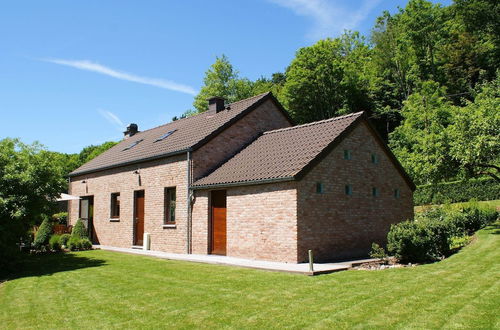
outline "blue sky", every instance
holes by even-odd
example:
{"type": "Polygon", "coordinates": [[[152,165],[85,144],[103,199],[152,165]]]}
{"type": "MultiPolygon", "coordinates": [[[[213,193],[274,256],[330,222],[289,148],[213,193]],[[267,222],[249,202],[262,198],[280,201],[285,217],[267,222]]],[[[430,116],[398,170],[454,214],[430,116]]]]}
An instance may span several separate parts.
{"type": "MultiPolygon", "coordinates": [[[[379,14],[384,10],[395,12],[398,6],[404,6],[407,0],[286,0],[110,1],[36,1],[4,1],[0,3],[0,113],[2,120],[0,137],[18,137],[27,144],[37,140],[51,150],[63,152],[79,152],[84,146],[121,139],[123,130],[128,123],[136,122],[142,130],[169,122],[172,117],[192,108],[193,95],[200,89],[205,72],[218,55],[225,54],[241,75],[253,79],[284,70],[300,47],[307,46],[322,38],[338,36],[344,29],[358,30],[367,36],[379,14]]],[[[438,1],[448,5],[448,0],[438,1]]]]}

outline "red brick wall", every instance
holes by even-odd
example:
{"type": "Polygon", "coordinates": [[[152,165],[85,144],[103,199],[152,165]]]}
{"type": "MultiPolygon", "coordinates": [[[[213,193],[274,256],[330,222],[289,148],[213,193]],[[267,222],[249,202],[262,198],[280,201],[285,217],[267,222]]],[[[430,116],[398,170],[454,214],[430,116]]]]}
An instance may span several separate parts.
{"type": "Polygon", "coordinates": [[[321,162],[314,167],[298,184],[298,261],[307,261],[307,251],[312,248],[316,260],[340,259],[368,255],[372,242],[385,243],[387,233],[391,224],[413,217],[412,191],[402,177],[376,140],[365,123],[361,123],[321,162]],[[316,182],[323,182],[325,191],[323,194],[316,194],[316,182]],[[352,160],[343,160],[343,149],[351,150],[352,160]],[[353,195],[348,197],[345,192],[345,184],[352,184],[353,195]],[[376,153],[379,158],[379,164],[372,164],[371,153],[376,153]],[[380,197],[372,197],[372,187],[379,187],[380,197]],[[400,199],[394,198],[394,191],[397,187],[401,193],[400,199]]]}
{"type": "MultiPolygon", "coordinates": [[[[278,183],[227,188],[227,256],[262,260],[279,261],[297,263],[297,223],[296,219],[297,201],[296,182],[278,183]]],[[[207,253],[208,249],[209,221],[208,207],[209,203],[209,191],[200,190],[196,192],[196,201],[193,207],[193,253],[207,253]]]]}
{"type": "Polygon", "coordinates": [[[225,130],[199,149],[193,152],[192,159],[194,180],[201,178],[209,173],[251,141],[259,134],[265,131],[291,126],[287,119],[272,101],[268,100],[231,126],[225,130]]]}
{"type": "MultiPolygon", "coordinates": [[[[186,253],[186,229],[187,215],[186,200],[187,182],[186,173],[187,169],[186,154],[160,160],[118,168],[72,178],[70,185],[70,194],[81,196],[94,196],[94,224],[100,244],[121,247],[130,247],[133,242],[134,191],[145,190],[145,224],[144,231],[151,234],[151,249],[156,250],[180,253],[186,253]],[[164,210],[164,187],[176,186],[176,228],[163,228],[164,210]],[[120,222],[110,222],[110,193],[120,192],[120,222]],[[137,176],[133,172],[140,166],[141,186],[137,176]],[[84,179],[88,183],[81,183],[84,179]]],[[[69,218],[72,225],[78,217],[79,207],[79,201],[72,201],[70,207],[69,218]]]]}

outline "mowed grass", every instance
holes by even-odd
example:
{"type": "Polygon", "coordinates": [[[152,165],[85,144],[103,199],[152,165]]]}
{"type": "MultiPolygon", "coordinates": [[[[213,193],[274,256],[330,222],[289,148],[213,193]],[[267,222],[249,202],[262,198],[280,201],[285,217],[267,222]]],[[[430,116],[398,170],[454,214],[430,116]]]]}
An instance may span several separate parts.
{"type": "Polygon", "coordinates": [[[219,328],[279,328],[283,327],[340,328],[362,327],[399,328],[500,328],[500,226],[497,224],[479,232],[474,242],[455,255],[441,262],[409,268],[378,271],[348,271],[313,277],[230,267],[164,260],[97,250],[67,254],[56,254],[29,258],[26,270],[0,286],[0,326],[4,329],[35,328],[219,328]]]}

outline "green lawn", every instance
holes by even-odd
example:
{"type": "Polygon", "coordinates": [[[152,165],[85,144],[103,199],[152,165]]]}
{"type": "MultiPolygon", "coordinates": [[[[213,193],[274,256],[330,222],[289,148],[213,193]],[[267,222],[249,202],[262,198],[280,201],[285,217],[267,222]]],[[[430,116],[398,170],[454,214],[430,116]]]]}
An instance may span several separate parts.
{"type": "Polygon", "coordinates": [[[76,253],[48,255],[30,259],[26,271],[0,285],[0,324],[3,329],[34,328],[157,328],[162,327],[191,328],[195,327],[264,328],[289,327],[338,328],[361,327],[400,328],[500,328],[500,224],[478,232],[477,240],[457,254],[442,262],[410,268],[379,271],[348,271],[313,277],[220,266],[171,261],[103,251],[89,251],[76,253]]]}
{"type": "MultiPolygon", "coordinates": [[[[500,200],[492,200],[488,201],[482,201],[476,202],[480,205],[483,206],[487,206],[497,208],[495,209],[500,210],[500,200]]],[[[414,209],[415,212],[420,212],[424,210],[426,208],[434,206],[438,206],[436,205],[425,205],[421,206],[415,206],[414,209]]],[[[456,203],[450,204],[451,206],[456,207],[460,207],[465,205],[469,203],[467,202],[462,202],[460,203],[456,203]]]]}

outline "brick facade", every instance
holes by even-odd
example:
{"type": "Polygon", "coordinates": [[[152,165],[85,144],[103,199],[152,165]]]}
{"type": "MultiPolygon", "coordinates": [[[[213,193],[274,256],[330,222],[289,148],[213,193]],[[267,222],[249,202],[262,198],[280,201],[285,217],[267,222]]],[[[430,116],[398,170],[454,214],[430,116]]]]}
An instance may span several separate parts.
{"type": "Polygon", "coordinates": [[[335,148],[298,183],[298,261],[306,261],[309,248],[313,250],[316,261],[366,256],[370,249],[372,242],[385,243],[390,224],[413,218],[412,191],[371,132],[366,123],[361,123],[335,148]],[[320,194],[316,192],[316,183],[322,183],[324,192],[320,194]],[[352,185],[352,196],[346,195],[345,185],[352,185]],[[350,150],[351,160],[344,160],[344,150],[350,150]],[[377,188],[380,193],[377,197],[372,196],[372,188],[377,188]],[[395,198],[394,189],[400,189],[400,198],[395,198]],[[372,163],[372,153],[379,159],[377,164],[372,163]]]}

